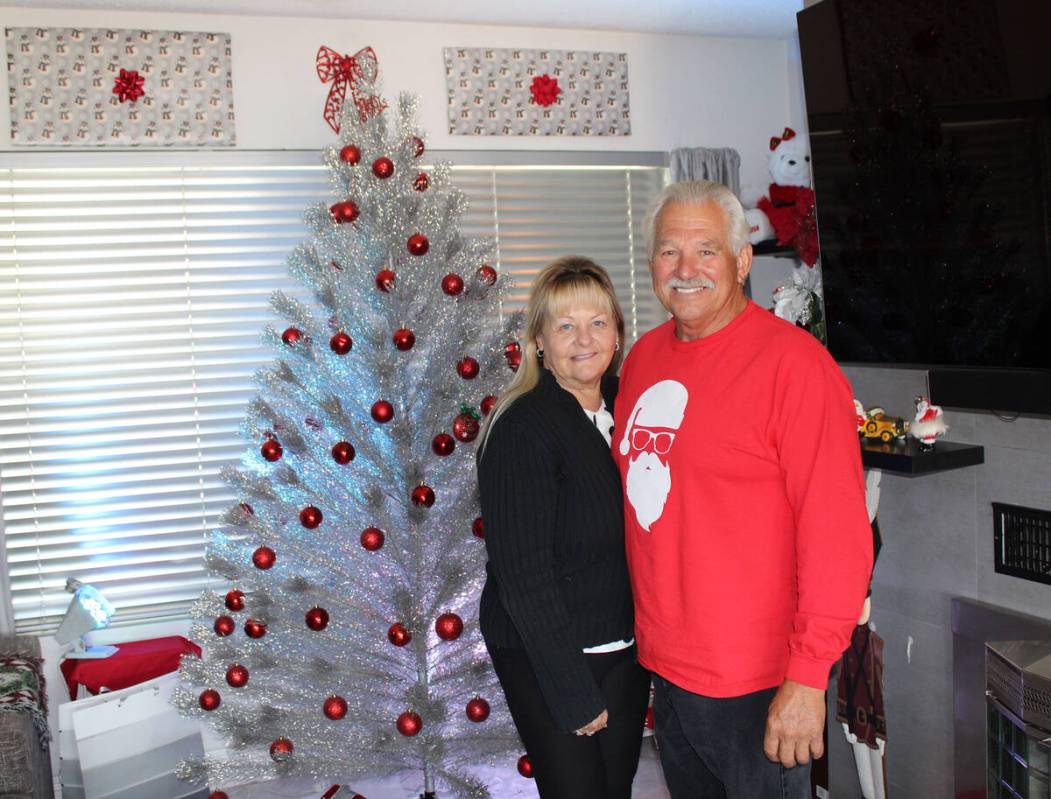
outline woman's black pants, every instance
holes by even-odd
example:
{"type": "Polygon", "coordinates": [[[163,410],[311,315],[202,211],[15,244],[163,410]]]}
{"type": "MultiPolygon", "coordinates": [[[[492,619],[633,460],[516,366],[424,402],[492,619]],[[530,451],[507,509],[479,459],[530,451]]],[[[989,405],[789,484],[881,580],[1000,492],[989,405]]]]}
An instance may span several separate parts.
{"type": "Polygon", "coordinates": [[[559,731],[553,722],[527,656],[523,650],[507,648],[491,648],[490,653],[510,711],[530,759],[541,799],[630,799],[632,782],[638,765],[644,720],[649,698],[650,674],[636,662],[636,647],[632,646],[617,652],[585,655],[607,703],[608,727],[592,736],[579,736],[559,731]]]}

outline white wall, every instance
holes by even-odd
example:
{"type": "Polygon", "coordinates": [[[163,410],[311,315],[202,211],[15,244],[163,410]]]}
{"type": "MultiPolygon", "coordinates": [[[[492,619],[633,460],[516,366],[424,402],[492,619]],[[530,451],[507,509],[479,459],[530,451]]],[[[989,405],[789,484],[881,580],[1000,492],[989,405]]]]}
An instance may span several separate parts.
{"type": "MultiPolygon", "coordinates": [[[[421,120],[433,149],[664,151],[681,146],[734,146],[743,155],[742,182],[766,185],[766,141],[800,116],[791,82],[790,55],[784,41],[642,34],[602,31],[318,19],[58,10],[13,7],[0,9],[2,26],[68,26],[208,30],[232,33],[234,89],[238,147],[248,149],[314,149],[332,142],[332,134],[320,115],[328,89],[315,75],[314,58],[320,44],[350,54],[369,44],[378,54],[385,93],[390,99],[403,90],[421,95],[421,120]],[[446,133],[445,81],[442,48],[446,46],[543,47],[628,52],[633,135],[625,137],[468,137],[446,133]]],[[[0,104],[0,150],[11,150],[8,106],[0,104]]],[[[7,76],[1,78],[5,97],[7,76]]]]}

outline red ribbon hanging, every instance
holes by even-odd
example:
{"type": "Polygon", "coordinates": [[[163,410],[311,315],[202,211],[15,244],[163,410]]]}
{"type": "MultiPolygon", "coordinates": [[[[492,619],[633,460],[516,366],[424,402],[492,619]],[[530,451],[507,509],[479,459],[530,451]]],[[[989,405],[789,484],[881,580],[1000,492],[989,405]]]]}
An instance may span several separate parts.
{"type": "Polygon", "coordinates": [[[345,56],[323,45],[316,55],[316,67],[319,78],[324,83],[333,82],[324,106],[324,119],[336,133],[340,133],[340,121],[348,85],[362,122],[384,110],[387,106],[380,97],[371,92],[378,75],[378,61],[375,53],[371,47],[365,47],[352,56],[345,56]]]}

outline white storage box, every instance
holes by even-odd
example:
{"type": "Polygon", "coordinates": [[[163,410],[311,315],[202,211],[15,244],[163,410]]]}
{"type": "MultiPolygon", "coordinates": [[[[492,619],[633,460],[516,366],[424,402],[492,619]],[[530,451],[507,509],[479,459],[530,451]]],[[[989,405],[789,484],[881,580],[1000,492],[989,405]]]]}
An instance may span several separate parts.
{"type": "Polygon", "coordinates": [[[59,744],[62,758],[60,771],[63,799],[206,799],[208,791],[177,780],[173,772],[179,761],[191,755],[200,757],[203,753],[200,726],[196,719],[182,718],[168,701],[179,678],[173,673],[128,688],[62,704],[59,708],[59,744]]]}

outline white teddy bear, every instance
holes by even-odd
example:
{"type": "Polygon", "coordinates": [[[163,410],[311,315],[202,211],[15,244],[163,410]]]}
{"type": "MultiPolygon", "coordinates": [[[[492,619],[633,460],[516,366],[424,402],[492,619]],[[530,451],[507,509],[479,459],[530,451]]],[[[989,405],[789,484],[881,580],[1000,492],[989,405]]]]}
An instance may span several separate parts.
{"type": "Polygon", "coordinates": [[[750,227],[750,240],[753,245],[774,238],[781,246],[792,245],[801,259],[811,267],[817,259],[817,239],[814,218],[814,194],[811,188],[810,156],[808,142],[786,126],[780,137],[772,137],[770,141],[769,171],[773,179],[766,196],[746,198],[746,205],[754,205],[746,211],[746,219],[750,227]]]}

